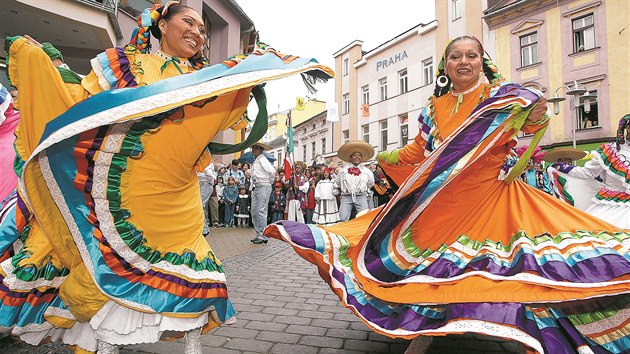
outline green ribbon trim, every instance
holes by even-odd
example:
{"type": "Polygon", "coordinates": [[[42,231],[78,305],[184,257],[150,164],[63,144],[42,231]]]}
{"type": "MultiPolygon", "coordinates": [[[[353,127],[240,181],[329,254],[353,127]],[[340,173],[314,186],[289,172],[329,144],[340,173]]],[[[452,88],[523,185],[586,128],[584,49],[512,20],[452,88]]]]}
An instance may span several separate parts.
{"type": "Polygon", "coordinates": [[[81,83],[82,80],[80,76],[71,70],[61,67],[56,67],[59,72],[64,83],[78,84],[82,84],[81,83]]]}
{"type": "Polygon", "coordinates": [[[211,143],[207,146],[212,155],[224,155],[243,151],[262,139],[267,131],[268,125],[268,118],[266,94],[261,84],[252,88],[252,94],[258,106],[258,113],[249,135],[243,142],[236,144],[211,143]]]}
{"type": "Polygon", "coordinates": [[[128,159],[141,158],[144,153],[141,138],[144,134],[150,134],[158,130],[163,122],[183,107],[179,107],[147,118],[145,118],[131,126],[122,142],[121,150],[112,159],[108,173],[107,199],[109,200],[109,210],[115,221],[115,227],[121,238],[130,249],[150,263],[154,264],[163,260],[175,265],[185,265],[195,271],[217,271],[223,273],[223,268],[211,250],[202,260],[198,261],[194,252],[185,249],[180,255],[174,252],[163,253],[146,245],[147,241],[142,231],[133,224],[127,221],[131,214],[129,210],[121,208],[121,194],[120,187],[122,175],[127,168],[128,159]]]}
{"type": "Polygon", "coordinates": [[[181,75],[183,72],[179,66],[180,61],[179,58],[175,57],[171,57],[170,59],[165,61],[165,62],[161,67],[161,72],[165,72],[164,71],[168,66],[170,64],[174,65],[181,75]]]}

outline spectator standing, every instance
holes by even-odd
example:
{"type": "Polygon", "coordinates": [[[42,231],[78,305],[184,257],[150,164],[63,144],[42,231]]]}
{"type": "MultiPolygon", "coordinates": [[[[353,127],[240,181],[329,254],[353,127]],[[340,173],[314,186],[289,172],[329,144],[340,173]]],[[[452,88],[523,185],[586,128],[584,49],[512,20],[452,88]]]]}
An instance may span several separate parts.
{"type": "Polygon", "coordinates": [[[230,176],[228,180],[227,186],[224,188],[223,193],[225,204],[225,214],[224,223],[225,227],[234,226],[234,216],[237,198],[238,198],[238,189],[235,178],[230,176]]]}
{"type": "Polygon", "coordinates": [[[225,217],[225,204],[223,192],[225,187],[225,185],[223,182],[223,177],[219,176],[217,178],[217,182],[215,186],[216,194],[217,194],[218,206],[218,214],[219,226],[223,226],[223,224],[225,217]]]}
{"type": "Polygon", "coordinates": [[[314,213],[313,220],[314,223],[322,225],[329,225],[340,221],[338,210],[337,200],[335,194],[335,190],[330,175],[331,170],[328,169],[323,172],[321,180],[317,184],[315,190],[315,197],[317,205],[314,213]]]}
{"type": "Polygon", "coordinates": [[[316,205],[315,196],[315,191],[316,183],[314,179],[309,180],[309,188],[306,194],[306,207],[305,211],[306,221],[307,224],[313,224],[313,216],[316,205]]]}
{"type": "Polygon", "coordinates": [[[374,184],[374,174],[367,168],[361,165],[362,162],[366,162],[374,155],[374,149],[368,142],[356,140],[348,142],[339,148],[338,155],[340,159],[347,162],[340,170],[334,182],[335,187],[340,189],[341,193],[339,212],[342,221],[347,221],[349,220],[353,210],[358,213],[364,210],[368,209],[368,191],[374,184]]]}
{"type": "Polygon", "coordinates": [[[264,156],[263,151],[270,150],[271,146],[261,142],[257,142],[252,147],[252,153],[255,158],[251,170],[253,188],[252,193],[252,202],[251,206],[252,214],[252,220],[256,233],[256,237],[250,241],[256,244],[267,243],[268,241],[267,237],[263,235],[263,231],[267,224],[268,205],[271,192],[271,185],[275,177],[276,171],[267,158],[264,156]]]}
{"type": "Polygon", "coordinates": [[[305,193],[308,191],[309,185],[308,181],[303,172],[306,168],[306,164],[301,161],[295,162],[294,172],[290,179],[287,182],[288,187],[287,196],[287,220],[296,221],[304,223],[304,211],[306,208],[306,197],[305,193]]]}
{"type": "Polygon", "coordinates": [[[226,176],[235,178],[235,184],[238,188],[239,187],[245,183],[245,176],[243,172],[239,167],[239,163],[237,159],[233,159],[230,166],[226,173],[226,176]]]}
{"type": "Polygon", "coordinates": [[[200,187],[202,207],[203,207],[204,221],[204,226],[202,232],[204,236],[208,234],[210,229],[208,211],[208,203],[214,190],[214,166],[212,163],[202,172],[197,172],[200,187]]]}
{"type": "Polygon", "coordinates": [[[283,219],[284,215],[285,208],[286,202],[286,197],[283,191],[283,184],[280,182],[274,182],[274,190],[271,195],[269,203],[272,214],[272,223],[283,219]]]}
{"type": "Polygon", "coordinates": [[[248,227],[249,223],[250,213],[250,197],[245,186],[241,186],[239,189],[239,193],[238,198],[236,204],[236,227],[248,227]]]}
{"type": "Polygon", "coordinates": [[[216,179],[215,177],[215,181],[213,184],[213,189],[208,203],[209,211],[209,217],[212,224],[212,227],[216,227],[215,228],[219,226],[219,206],[217,192],[216,183],[216,179]]]}

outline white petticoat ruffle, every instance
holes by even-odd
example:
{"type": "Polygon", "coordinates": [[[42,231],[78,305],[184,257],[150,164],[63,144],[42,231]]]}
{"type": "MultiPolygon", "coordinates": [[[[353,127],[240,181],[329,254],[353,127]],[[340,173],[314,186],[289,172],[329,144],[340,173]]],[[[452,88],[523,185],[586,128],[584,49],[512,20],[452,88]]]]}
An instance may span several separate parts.
{"type": "MultiPolygon", "coordinates": [[[[48,321],[41,325],[22,327],[13,327],[12,335],[18,335],[20,339],[32,345],[37,345],[47,337],[54,341],[60,340],[67,345],[77,345],[86,350],[95,352],[97,348],[97,339],[115,345],[127,345],[157,342],[165,331],[185,332],[207,325],[209,315],[217,321],[217,316],[212,314],[213,310],[205,313],[196,318],[175,318],[153,313],[143,313],[123,306],[113,301],[108,301],[88,323],[76,322],[72,328],[68,329],[55,328],[48,321]]],[[[236,319],[232,318],[225,322],[231,325],[236,319]]]]}

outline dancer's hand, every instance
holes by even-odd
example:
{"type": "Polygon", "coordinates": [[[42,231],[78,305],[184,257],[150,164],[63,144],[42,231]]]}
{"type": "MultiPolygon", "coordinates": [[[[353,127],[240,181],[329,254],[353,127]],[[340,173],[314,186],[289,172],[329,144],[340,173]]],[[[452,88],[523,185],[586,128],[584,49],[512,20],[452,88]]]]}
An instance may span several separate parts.
{"type": "Polygon", "coordinates": [[[42,44],[37,41],[28,35],[24,35],[24,39],[25,37],[29,42],[30,44],[40,48],[42,47],[42,44]]]}
{"type": "Polygon", "coordinates": [[[536,104],[532,110],[527,118],[528,121],[532,122],[536,122],[541,120],[545,114],[547,112],[548,108],[546,104],[547,103],[547,99],[545,97],[541,97],[536,104]]]}

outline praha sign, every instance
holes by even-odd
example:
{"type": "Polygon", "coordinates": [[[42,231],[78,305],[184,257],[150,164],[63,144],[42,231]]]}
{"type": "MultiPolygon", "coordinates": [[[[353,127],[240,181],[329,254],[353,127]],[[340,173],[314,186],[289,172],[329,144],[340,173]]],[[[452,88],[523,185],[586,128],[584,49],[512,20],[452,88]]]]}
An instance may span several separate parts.
{"type": "Polygon", "coordinates": [[[399,53],[389,58],[389,59],[378,61],[376,66],[377,72],[381,69],[385,69],[387,67],[405,59],[408,58],[406,51],[401,52],[403,53],[399,53]]]}

